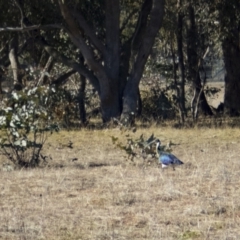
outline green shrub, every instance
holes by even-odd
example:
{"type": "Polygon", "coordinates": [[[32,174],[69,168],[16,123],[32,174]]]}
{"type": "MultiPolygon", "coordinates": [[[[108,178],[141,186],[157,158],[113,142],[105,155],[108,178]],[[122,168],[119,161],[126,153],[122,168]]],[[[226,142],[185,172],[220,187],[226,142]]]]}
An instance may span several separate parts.
{"type": "MultiPolygon", "coordinates": [[[[156,146],[156,140],[159,138],[156,138],[153,133],[150,137],[149,137],[145,139],[144,135],[143,134],[139,137],[135,138],[129,134],[126,134],[122,142],[119,138],[112,136],[112,143],[118,148],[125,152],[127,159],[129,159],[134,162],[134,158],[140,158],[147,161],[147,163],[149,163],[155,161],[157,157],[156,146]]],[[[171,152],[171,146],[161,145],[161,149],[162,151],[171,152]]]]}
{"type": "Polygon", "coordinates": [[[41,154],[43,146],[47,139],[48,135],[54,131],[58,131],[58,124],[52,123],[51,114],[51,98],[55,92],[54,88],[46,87],[33,87],[35,88],[25,89],[21,91],[15,91],[4,101],[4,108],[0,110],[0,128],[1,132],[0,145],[0,150],[11,162],[20,167],[38,167],[41,161],[45,161],[46,157],[41,154]]]}

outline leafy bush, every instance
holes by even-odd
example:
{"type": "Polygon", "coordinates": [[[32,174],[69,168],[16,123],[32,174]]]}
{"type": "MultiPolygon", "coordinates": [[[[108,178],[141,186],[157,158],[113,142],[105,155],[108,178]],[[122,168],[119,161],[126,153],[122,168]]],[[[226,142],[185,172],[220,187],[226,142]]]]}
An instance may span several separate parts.
{"type": "Polygon", "coordinates": [[[68,128],[74,124],[72,123],[79,121],[79,111],[76,98],[76,94],[71,92],[72,91],[60,87],[56,89],[56,93],[54,93],[49,101],[51,101],[51,105],[50,103],[52,117],[58,122],[60,126],[64,128],[68,128]]]}
{"type": "MultiPolygon", "coordinates": [[[[152,162],[157,156],[156,147],[156,143],[155,145],[157,138],[153,134],[149,137],[146,139],[144,139],[144,135],[143,134],[139,137],[134,139],[130,134],[126,134],[125,137],[126,141],[120,141],[119,138],[112,136],[112,143],[118,148],[124,151],[127,155],[127,159],[129,159],[134,162],[134,158],[142,158],[143,160],[147,160],[148,163],[152,162]]],[[[171,147],[170,149],[171,141],[169,145],[170,146],[161,145],[161,149],[162,151],[171,152],[171,147]]]]}
{"type": "Polygon", "coordinates": [[[18,92],[16,91],[12,92],[11,96],[5,100],[4,105],[5,106],[0,112],[0,128],[1,132],[0,145],[0,150],[11,162],[20,167],[38,167],[41,161],[45,161],[46,157],[41,154],[43,146],[47,139],[48,135],[54,131],[58,131],[58,125],[51,122],[51,99],[55,91],[53,88],[45,87],[33,87],[35,88],[25,89],[18,92]]]}

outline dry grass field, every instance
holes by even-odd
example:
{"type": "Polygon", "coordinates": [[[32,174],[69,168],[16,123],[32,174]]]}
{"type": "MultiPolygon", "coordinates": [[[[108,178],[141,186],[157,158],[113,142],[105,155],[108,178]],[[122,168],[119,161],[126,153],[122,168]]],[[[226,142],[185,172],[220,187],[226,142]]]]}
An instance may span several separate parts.
{"type": "MultiPolygon", "coordinates": [[[[121,131],[116,129],[100,130],[63,131],[53,135],[49,138],[44,151],[52,157],[47,167],[37,169],[5,171],[3,166],[0,175],[0,239],[45,239],[49,240],[106,239],[178,239],[182,240],[191,239],[240,239],[240,130],[232,128],[212,129],[205,128],[197,129],[175,129],[152,126],[148,129],[138,129],[135,134],[131,133],[134,137],[143,133],[146,137],[153,133],[165,143],[170,140],[178,145],[174,146],[173,153],[186,163],[175,171],[171,169],[162,170],[155,164],[145,165],[142,159],[136,159],[134,163],[125,159],[125,154],[111,144],[111,136],[124,137],[121,131]],[[73,141],[73,148],[67,147],[69,141],[73,141]]],[[[7,162],[4,158],[0,155],[2,166],[7,162]]]]}

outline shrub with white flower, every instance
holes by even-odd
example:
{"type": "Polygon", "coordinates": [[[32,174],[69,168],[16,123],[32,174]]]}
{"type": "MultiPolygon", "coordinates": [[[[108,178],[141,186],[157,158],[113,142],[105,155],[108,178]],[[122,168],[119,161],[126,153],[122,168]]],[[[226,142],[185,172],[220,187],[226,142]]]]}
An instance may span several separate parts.
{"type": "Polygon", "coordinates": [[[12,92],[11,97],[5,101],[5,108],[0,110],[0,129],[1,133],[0,144],[0,151],[11,161],[15,164],[21,167],[32,167],[39,166],[40,162],[46,158],[41,155],[42,148],[48,137],[53,131],[58,131],[58,125],[52,123],[50,107],[51,97],[55,92],[54,88],[46,87],[36,87],[29,89],[25,89],[21,91],[16,91],[12,92]]]}

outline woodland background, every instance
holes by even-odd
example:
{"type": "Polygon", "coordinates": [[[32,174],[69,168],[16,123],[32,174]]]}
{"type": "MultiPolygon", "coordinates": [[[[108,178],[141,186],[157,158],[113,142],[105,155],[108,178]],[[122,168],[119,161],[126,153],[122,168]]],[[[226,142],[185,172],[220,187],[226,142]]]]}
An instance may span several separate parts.
{"type": "Polygon", "coordinates": [[[199,116],[209,116],[234,117],[239,115],[240,102],[239,63],[239,24],[240,14],[239,1],[235,0],[225,1],[186,1],[182,0],[158,1],[151,0],[141,1],[124,0],[120,1],[105,0],[97,1],[44,1],[13,0],[6,3],[1,0],[0,35],[0,91],[2,99],[8,97],[11,91],[20,91],[27,87],[54,86],[57,90],[59,98],[52,107],[56,119],[66,126],[73,124],[84,125],[96,116],[100,117],[104,123],[116,118],[127,125],[133,123],[136,117],[140,117],[145,121],[149,120],[176,119],[182,124],[188,119],[196,120],[199,116]],[[219,97],[221,101],[214,105],[210,100],[219,97]],[[206,84],[213,81],[223,84],[206,84]]]}

